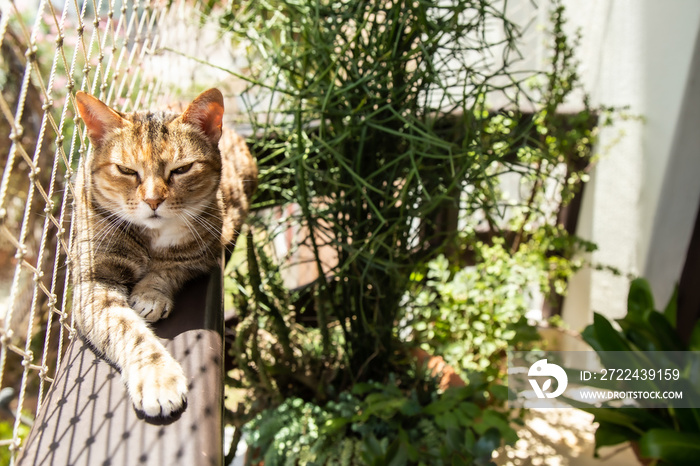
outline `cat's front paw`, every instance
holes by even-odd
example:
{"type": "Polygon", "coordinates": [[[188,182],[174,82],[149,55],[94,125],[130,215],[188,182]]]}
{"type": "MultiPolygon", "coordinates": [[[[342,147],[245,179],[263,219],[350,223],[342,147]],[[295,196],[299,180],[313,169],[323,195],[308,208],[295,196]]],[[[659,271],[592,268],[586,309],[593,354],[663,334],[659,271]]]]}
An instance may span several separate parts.
{"type": "Polygon", "coordinates": [[[188,390],[187,379],[180,364],[167,353],[159,353],[152,356],[150,364],[145,364],[128,372],[126,382],[128,391],[135,408],[149,417],[168,417],[183,410],[186,404],[188,390]]]}
{"type": "Polygon", "coordinates": [[[148,322],[155,322],[168,316],[172,310],[173,306],[173,299],[159,291],[152,289],[146,289],[137,285],[129,299],[129,303],[132,308],[148,322]]]}

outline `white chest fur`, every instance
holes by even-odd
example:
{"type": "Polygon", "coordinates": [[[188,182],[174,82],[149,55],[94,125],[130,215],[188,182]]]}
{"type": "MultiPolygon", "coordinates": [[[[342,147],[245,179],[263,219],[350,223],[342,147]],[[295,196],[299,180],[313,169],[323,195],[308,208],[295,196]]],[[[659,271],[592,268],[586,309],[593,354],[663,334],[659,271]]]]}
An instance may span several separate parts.
{"type": "Polygon", "coordinates": [[[164,249],[174,247],[182,244],[191,241],[192,231],[185,225],[177,222],[173,222],[152,232],[151,243],[151,247],[154,249],[164,249]]]}

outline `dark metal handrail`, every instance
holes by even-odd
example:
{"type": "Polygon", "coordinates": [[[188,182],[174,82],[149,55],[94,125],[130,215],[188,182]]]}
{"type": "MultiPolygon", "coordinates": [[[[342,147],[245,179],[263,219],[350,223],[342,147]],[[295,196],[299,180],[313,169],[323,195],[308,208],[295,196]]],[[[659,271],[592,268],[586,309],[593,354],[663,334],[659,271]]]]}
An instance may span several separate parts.
{"type": "Polygon", "coordinates": [[[54,382],[28,436],[17,464],[43,466],[83,465],[88,466],[182,465],[193,466],[222,464],[223,454],[222,444],[223,432],[223,326],[222,277],[220,269],[210,275],[201,277],[186,284],[175,300],[175,308],[168,318],[155,324],[154,329],[174,357],[181,363],[190,382],[187,408],[178,418],[160,422],[139,417],[131,404],[118,371],[98,355],[82,340],[74,339],[66,351],[54,382]]]}

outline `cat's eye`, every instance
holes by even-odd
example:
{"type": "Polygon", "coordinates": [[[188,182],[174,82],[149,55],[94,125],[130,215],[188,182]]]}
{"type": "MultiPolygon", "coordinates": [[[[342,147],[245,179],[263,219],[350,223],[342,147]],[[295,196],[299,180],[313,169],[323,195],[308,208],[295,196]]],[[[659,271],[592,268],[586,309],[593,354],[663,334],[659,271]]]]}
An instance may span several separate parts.
{"type": "Polygon", "coordinates": [[[189,164],[181,166],[172,170],[171,169],[171,174],[182,174],[186,173],[192,168],[193,164],[194,163],[189,163],[189,164]]]}
{"type": "Polygon", "coordinates": [[[123,174],[129,176],[137,175],[138,173],[137,171],[120,165],[117,165],[118,170],[123,174]]]}

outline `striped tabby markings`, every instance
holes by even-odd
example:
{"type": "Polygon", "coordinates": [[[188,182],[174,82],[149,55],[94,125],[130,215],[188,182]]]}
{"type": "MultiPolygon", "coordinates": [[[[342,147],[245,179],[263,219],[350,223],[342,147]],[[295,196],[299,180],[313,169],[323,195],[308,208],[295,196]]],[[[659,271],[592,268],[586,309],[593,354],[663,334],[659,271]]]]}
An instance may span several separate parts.
{"type": "MultiPolygon", "coordinates": [[[[93,347],[119,368],[135,408],[148,416],[170,416],[184,409],[188,391],[187,378],[181,366],[168,352],[147,324],[169,316],[173,306],[173,295],[187,279],[209,270],[215,265],[221,249],[222,211],[219,189],[222,167],[218,143],[222,133],[223,97],[218,90],[212,89],[199,95],[181,115],[161,112],[119,113],[85,92],[77,92],[76,103],[93,147],[91,154],[83,163],[76,185],[76,235],[71,266],[75,289],[73,309],[77,329],[93,347]]],[[[241,209],[236,213],[239,225],[246,212],[241,209]]]]}

